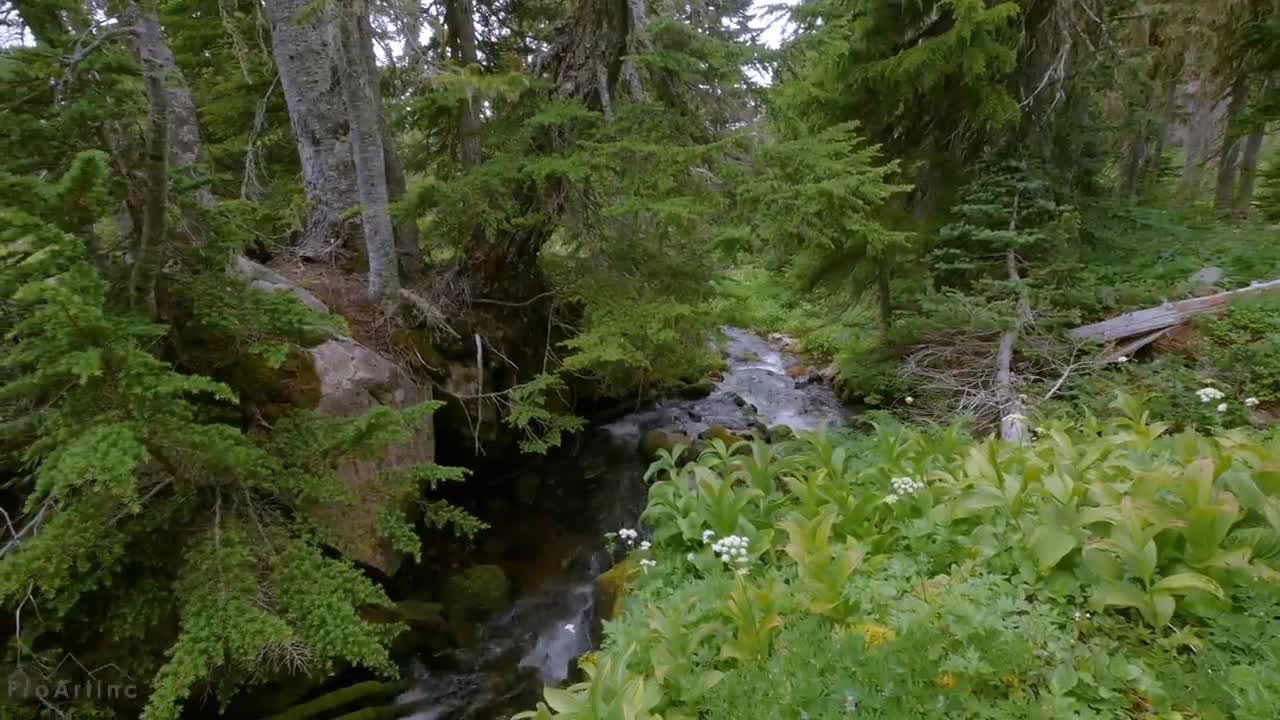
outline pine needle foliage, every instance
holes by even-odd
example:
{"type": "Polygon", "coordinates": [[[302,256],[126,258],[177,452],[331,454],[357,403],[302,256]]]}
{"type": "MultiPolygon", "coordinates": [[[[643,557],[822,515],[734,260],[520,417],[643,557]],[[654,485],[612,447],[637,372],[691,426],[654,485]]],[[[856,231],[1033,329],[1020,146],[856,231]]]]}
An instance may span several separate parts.
{"type": "MultiPolygon", "coordinates": [[[[230,385],[181,370],[166,358],[175,330],[122,308],[119,288],[96,267],[86,232],[111,204],[106,154],[92,151],[80,154],[57,183],[3,175],[0,185],[28,187],[22,198],[5,193],[0,220],[0,324],[5,330],[0,365],[0,425],[24,502],[0,561],[0,599],[19,608],[20,634],[5,647],[13,659],[70,652],[89,664],[102,652],[96,638],[84,647],[65,629],[70,624],[138,639],[135,656],[108,655],[123,671],[148,681],[144,707],[134,709],[150,720],[179,717],[190,695],[212,690],[224,702],[241,687],[297,672],[324,677],[340,663],[394,675],[387,649],[400,626],[368,623],[360,609],[389,603],[382,589],[348,561],[324,550],[330,539],[306,515],[312,504],[351,500],[333,468],[345,458],[371,456],[403,440],[438,404],[398,410],[383,407],[349,420],[297,411],[275,421],[270,429],[247,432],[239,424],[238,394],[230,385]]],[[[241,336],[261,340],[268,359],[278,359],[284,344],[326,326],[297,300],[250,289],[215,266],[189,274],[207,328],[237,328],[241,336]],[[246,301],[236,306],[214,296],[215,288],[246,301]],[[276,318],[250,315],[284,309],[276,318]]],[[[458,480],[460,472],[427,467],[397,480],[410,486],[458,480]]],[[[448,506],[435,506],[432,521],[474,531],[475,521],[448,506]]]]}

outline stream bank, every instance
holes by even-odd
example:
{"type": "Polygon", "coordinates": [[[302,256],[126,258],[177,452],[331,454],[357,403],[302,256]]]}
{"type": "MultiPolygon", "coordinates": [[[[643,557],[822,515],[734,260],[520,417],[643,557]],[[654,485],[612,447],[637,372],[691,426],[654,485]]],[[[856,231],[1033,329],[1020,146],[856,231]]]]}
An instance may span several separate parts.
{"type": "Polygon", "coordinates": [[[451,548],[428,549],[422,566],[445,570],[446,579],[430,588],[414,587],[414,574],[396,579],[393,596],[428,598],[408,605],[427,616],[412,632],[414,640],[399,649],[405,688],[392,703],[368,708],[371,717],[419,720],[495,720],[531,707],[540,699],[543,685],[562,685],[576,679],[576,659],[599,644],[603,611],[598,579],[622,557],[605,546],[604,535],[624,527],[634,528],[646,501],[647,486],[642,477],[655,450],[681,443],[696,448],[714,437],[728,441],[755,434],[776,439],[795,433],[846,424],[848,416],[824,378],[785,350],[784,338],[765,339],[744,329],[724,328],[721,346],[727,364],[706,396],[666,400],[588,428],[551,455],[531,458],[515,471],[469,481],[467,491],[482,498],[473,511],[491,526],[460,559],[451,548]]]}

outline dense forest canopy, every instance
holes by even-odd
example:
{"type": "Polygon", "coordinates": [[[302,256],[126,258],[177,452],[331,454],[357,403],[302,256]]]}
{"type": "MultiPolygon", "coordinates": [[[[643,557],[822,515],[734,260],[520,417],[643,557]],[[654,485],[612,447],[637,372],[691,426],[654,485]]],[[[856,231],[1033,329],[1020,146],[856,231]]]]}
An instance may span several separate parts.
{"type": "MultiPolygon", "coordinates": [[[[922,628],[962,625],[966,608],[1017,595],[1017,616],[1051,614],[1105,575],[1105,609],[1132,614],[1104,632],[1124,647],[1199,648],[1214,633],[1249,634],[1242,626],[1194,629],[1234,597],[1274,624],[1280,508],[1270,463],[1280,390],[1280,310],[1262,300],[1207,321],[1101,338],[1071,329],[1130,311],[1280,278],[1280,3],[1273,0],[804,0],[780,5],[738,0],[0,0],[0,597],[5,619],[3,718],[175,718],[249,714],[239,702],[285,686],[299,701],[334,676],[398,678],[406,572],[435,581],[457,569],[441,557],[491,531],[474,498],[466,489],[492,469],[565,446],[595,413],[705,388],[721,360],[707,340],[721,324],[790,334],[807,357],[823,358],[843,399],[880,419],[935,428],[864,438],[846,448],[744,445],[756,474],[722,444],[688,467],[665,454],[645,518],[675,560],[699,537],[749,537],[753,563],[777,559],[776,578],[708,580],[722,546],[693,579],[654,573],[698,607],[723,590],[736,631],[709,623],[673,651],[679,614],[648,584],[638,600],[658,603],[626,615],[585,685],[536,711],[540,717],[748,717],[739,701],[795,667],[765,669],[785,596],[807,610],[795,633],[822,618],[848,630],[866,609],[840,589],[866,557],[908,553],[916,565],[870,562],[883,589],[966,568],[942,615],[918,618],[922,628]],[[961,489],[880,514],[843,505],[843,477],[872,477],[875,463],[842,459],[845,452],[961,489]],[[28,689],[82,680],[64,658],[128,678],[129,693],[46,697],[28,689]],[[1184,434],[1174,448],[1133,397],[1118,400],[1121,420],[1100,422],[1117,390],[1148,394],[1150,409],[1184,434]],[[1041,478],[1097,464],[1072,490],[1029,479],[1025,497],[993,477],[1041,478]],[[1202,490],[1124,483],[1119,468],[1203,480],[1202,490]],[[1172,492],[1199,510],[1191,520],[1150,510],[1172,492]],[[708,637],[722,637],[723,656],[697,650],[708,637]],[[1008,553],[1021,544],[1036,555],[1021,566],[1008,553]]],[[[1156,686],[1151,658],[1081,681],[1075,665],[1033,682],[1008,655],[944,667],[921,686],[970,692],[1031,693],[1047,717],[1175,717],[1277,717],[1277,654],[1262,659],[1215,636],[1242,700],[1156,686]]],[[[996,642],[1070,654],[1028,624],[977,639],[966,658],[996,642]]],[[[932,701],[908,693],[885,716],[907,718],[932,701]]],[[[860,624],[858,654],[893,634],[860,624]]],[[[896,476],[892,503],[930,492],[896,476]]],[[[946,707],[947,717],[978,717],[977,702],[946,707]]]]}

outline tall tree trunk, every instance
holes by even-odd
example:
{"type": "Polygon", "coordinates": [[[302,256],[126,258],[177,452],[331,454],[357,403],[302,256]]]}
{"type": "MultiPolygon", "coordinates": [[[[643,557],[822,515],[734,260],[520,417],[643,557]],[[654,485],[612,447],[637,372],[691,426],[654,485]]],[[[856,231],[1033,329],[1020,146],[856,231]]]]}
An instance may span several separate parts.
{"type": "Polygon", "coordinates": [[[1245,74],[1241,72],[1232,83],[1231,92],[1217,175],[1215,197],[1215,209],[1220,213],[1228,213],[1232,212],[1238,169],[1237,165],[1243,137],[1241,127],[1242,118],[1247,102],[1248,86],[1245,74]]]}
{"type": "Polygon", "coordinates": [[[145,156],[146,194],[143,224],[135,246],[129,286],[130,305],[154,317],[157,313],[155,291],[157,279],[165,258],[167,241],[165,224],[168,180],[167,166],[169,121],[168,108],[169,97],[162,79],[144,66],[144,82],[148,99],[149,117],[145,156]]]}
{"type": "MultiPolygon", "coordinates": [[[[167,43],[154,7],[143,7],[143,3],[131,2],[126,8],[125,19],[133,28],[134,48],[146,75],[161,81],[166,97],[168,123],[168,165],[189,181],[199,180],[202,145],[195,105],[188,85],[167,43]]],[[[208,186],[200,186],[195,191],[196,203],[205,209],[214,205],[214,198],[208,186]]],[[[200,223],[190,223],[194,229],[200,223]]]]}
{"type": "Polygon", "coordinates": [[[1166,162],[1164,156],[1169,134],[1177,107],[1176,103],[1178,84],[1178,79],[1176,75],[1167,81],[1161,113],[1154,135],[1154,146],[1151,150],[1141,172],[1140,189],[1146,191],[1159,181],[1160,173],[1166,168],[1166,162]]]}
{"type": "Polygon", "coordinates": [[[879,260],[876,264],[876,293],[881,329],[886,336],[892,330],[893,316],[891,289],[891,270],[890,263],[884,260],[879,260]]]}
{"type": "MultiPolygon", "coordinates": [[[[474,22],[474,5],[472,0],[447,0],[446,15],[450,44],[454,60],[466,68],[478,69],[478,55],[474,22]]],[[[480,131],[481,124],[479,103],[469,96],[460,111],[459,128],[459,150],[461,166],[466,170],[479,165],[481,158],[480,131]]]]}
{"type": "Polygon", "coordinates": [[[1195,198],[1201,193],[1202,174],[1213,126],[1213,113],[1219,99],[1208,78],[1202,78],[1197,81],[1197,86],[1193,96],[1193,108],[1186,134],[1184,162],[1179,194],[1189,201],[1195,198]]]}
{"type": "Polygon", "coordinates": [[[368,296],[371,301],[381,304],[393,303],[397,297],[400,284],[395,239],[390,216],[380,97],[376,70],[364,45],[372,40],[363,31],[361,19],[367,11],[364,2],[358,0],[345,7],[335,6],[330,10],[335,14],[332,23],[337,35],[333,42],[339,73],[339,80],[350,126],[351,146],[365,248],[368,261],[368,296]]]}
{"type": "MultiPolygon", "coordinates": [[[[403,280],[410,281],[423,275],[427,268],[420,245],[420,236],[415,218],[409,217],[400,222],[395,229],[395,244],[400,272],[403,280]]],[[[404,170],[395,147],[393,134],[384,121],[381,128],[388,197],[393,203],[401,199],[407,190],[407,185],[404,170]]]]}
{"type": "Polygon", "coordinates": [[[1240,220],[1247,220],[1250,213],[1255,186],[1257,171],[1264,140],[1264,129],[1258,128],[1249,134],[1245,140],[1240,165],[1239,187],[1235,200],[1235,217],[1240,220]]]}
{"type": "MultiPolygon", "coordinates": [[[[419,243],[419,234],[415,218],[408,218],[395,227],[395,246],[401,278],[409,282],[425,273],[425,264],[419,243]]],[[[379,111],[380,135],[383,151],[388,199],[393,203],[401,199],[407,188],[405,173],[394,142],[394,134],[386,120],[379,111]]],[[[382,95],[381,75],[378,71],[377,61],[372,42],[373,30],[366,13],[354,18],[359,24],[367,67],[372,76],[371,83],[380,102],[382,95]]]]}
{"type": "Polygon", "coordinates": [[[334,13],[317,8],[314,0],[265,0],[265,9],[271,28],[272,52],[285,96],[302,171],[303,188],[309,206],[298,253],[309,260],[330,260],[354,237],[357,230],[354,223],[343,216],[358,203],[350,138],[350,124],[336,60],[337,54],[330,44],[336,41],[332,25],[334,13]]]}
{"type": "Polygon", "coordinates": [[[1123,196],[1130,197],[1136,194],[1139,184],[1139,179],[1143,173],[1147,152],[1147,130],[1146,123],[1142,122],[1131,139],[1125,161],[1123,165],[1118,191],[1123,196]]]}

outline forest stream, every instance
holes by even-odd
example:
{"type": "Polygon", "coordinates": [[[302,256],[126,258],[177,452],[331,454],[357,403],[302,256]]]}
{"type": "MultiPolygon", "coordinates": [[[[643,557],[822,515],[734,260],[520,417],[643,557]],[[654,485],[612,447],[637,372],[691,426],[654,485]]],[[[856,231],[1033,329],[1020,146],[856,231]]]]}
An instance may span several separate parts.
{"type": "Polygon", "coordinates": [[[786,338],[765,339],[746,330],[723,328],[726,368],[710,394],[700,399],[669,400],[591,428],[573,452],[531,463],[541,474],[559,478],[567,463],[597,482],[591,483],[587,512],[575,512],[561,521],[576,526],[562,529],[578,542],[553,543],[559,556],[539,567],[560,568],[556,576],[544,578],[537,590],[517,597],[509,609],[485,623],[470,646],[450,652],[444,664],[439,657],[416,657],[407,664],[412,686],[396,700],[411,720],[488,720],[530,707],[539,697],[542,684],[559,685],[571,679],[577,657],[597,646],[600,637],[597,580],[615,561],[603,536],[622,527],[636,528],[645,500],[645,452],[664,442],[724,435],[747,436],[754,431],[777,434],[781,425],[798,432],[844,424],[847,415],[824,379],[785,351],[786,338]]]}

